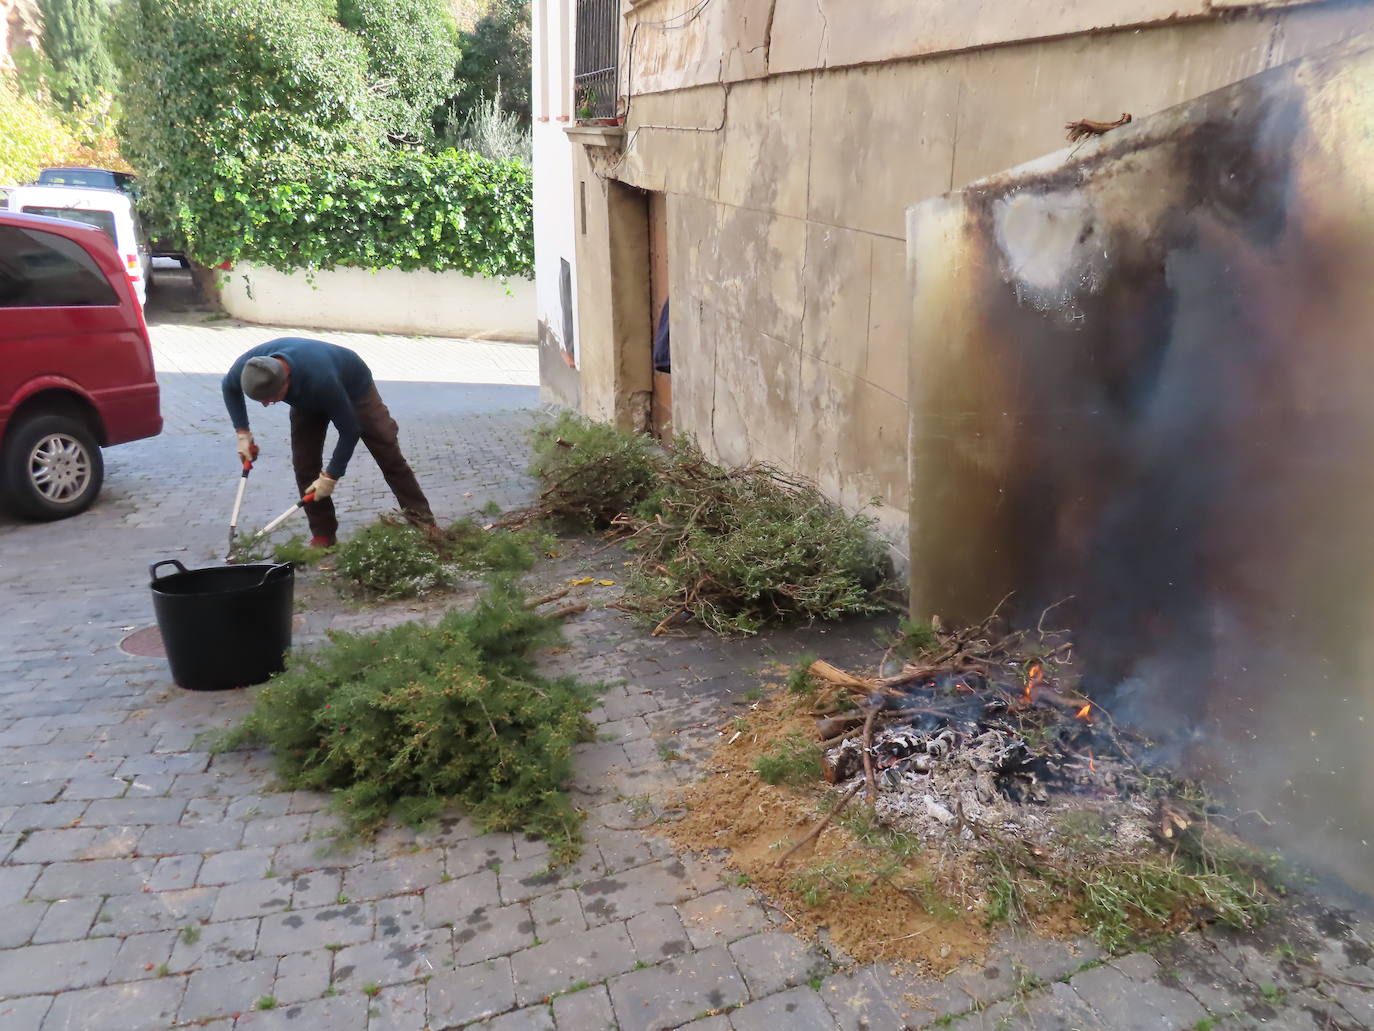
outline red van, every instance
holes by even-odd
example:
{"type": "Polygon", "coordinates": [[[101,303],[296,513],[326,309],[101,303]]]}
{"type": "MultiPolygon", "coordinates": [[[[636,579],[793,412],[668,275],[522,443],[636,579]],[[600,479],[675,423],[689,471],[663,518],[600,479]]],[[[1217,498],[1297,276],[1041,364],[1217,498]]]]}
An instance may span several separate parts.
{"type": "Polygon", "coordinates": [[[103,481],[102,447],[157,435],[163,427],[151,350],[143,315],[113,244],[101,230],[72,221],[0,211],[0,503],[16,515],[45,521],[81,513],[95,501],[103,481]]]}

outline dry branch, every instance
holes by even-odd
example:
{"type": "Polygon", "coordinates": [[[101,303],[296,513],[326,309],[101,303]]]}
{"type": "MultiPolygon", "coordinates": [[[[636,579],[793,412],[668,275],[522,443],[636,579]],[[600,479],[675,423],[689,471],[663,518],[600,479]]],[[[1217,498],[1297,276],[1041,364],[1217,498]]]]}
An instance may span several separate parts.
{"type": "Polygon", "coordinates": [[[809,843],[817,839],[834,820],[863,785],[862,782],[858,782],[837,802],[830,812],[807,836],[797,843],[777,861],[777,866],[783,866],[796,852],[809,843]]]}

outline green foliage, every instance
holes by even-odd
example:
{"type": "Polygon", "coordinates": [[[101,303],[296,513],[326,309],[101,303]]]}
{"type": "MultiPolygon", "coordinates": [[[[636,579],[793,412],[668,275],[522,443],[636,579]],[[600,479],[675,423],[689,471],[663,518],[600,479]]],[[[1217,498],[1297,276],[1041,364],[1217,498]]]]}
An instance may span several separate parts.
{"type": "Polygon", "coordinates": [[[800,871],[792,877],[790,887],[799,894],[807,905],[816,907],[824,904],[838,893],[850,895],[857,898],[867,896],[881,879],[891,876],[896,870],[895,864],[887,864],[875,869],[867,857],[857,856],[849,858],[830,860],[800,871]]]}
{"type": "Polygon", "coordinates": [[[432,113],[451,94],[454,69],[459,55],[456,43],[456,29],[445,0],[337,0],[338,21],[358,37],[367,56],[367,71],[375,118],[391,138],[419,142],[432,138],[432,113]]]}
{"type": "Polygon", "coordinates": [[[795,661],[786,681],[787,690],[793,694],[807,696],[815,694],[819,687],[818,681],[810,672],[810,668],[817,658],[814,654],[808,654],[800,657],[795,661]]]}
{"type": "Polygon", "coordinates": [[[473,28],[460,36],[461,57],[456,70],[455,93],[442,116],[451,124],[460,124],[483,98],[501,98],[503,109],[516,118],[520,126],[527,130],[531,124],[531,63],[532,59],[530,5],[526,0],[494,0],[473,28]]]}
{"type": "Polygon", "coordinates": [[[795,618],[828,620],[881,608],[872,593],[881,584],[886,553],[871,533],[873,519],[842,512],[810,484],[787,481],[763,465],[728,471],[707,462],[696,444],[680,437],[673,445],[660,489],[642,511],[634,546],[643,558],[630,580],[630,589],[657,622],[683,610],[717,633],[753,633],[766,624],[795,618]]]}
{"type": "MultiPolygon", "coordinates": [[[[470,520],[460,521],[434,538],[411,526],[386,517],[360,530],[337,547],[335,570],[340,576],[380,600],[423,596],[452,586],[457,570],[472,573],[519,573],[534,567],[536,549],[551,547],[550,538],[534,531],[485,530],[470,520]]],[[[283,549],[278,549],[278,561],[292,560],[280,557],[283,549]]],[[[312,549],[304,549],[308,557],[312,549]]]]}
{"type": "Polygon", "coordinates": [[[282,781],[293,789],[335,791],[335,806],[355,832],[370,833],[391,816],[414,824],[432,818],[449,802],[460,802],[479,825],[492,830],[521,830],[547,837],[558,861],[575,856],[579,839],[578,817],[560,788],[570,775],[572,747],[591,732],[583,714],[593,705],[593,689],[568,678],[548,680],[535,673],[532,651],[559,638],[558,624],[525,609],[523,596],[507,584],[486,591],[473,610],[450,612],[436,627],[411,623],[377,634],[336,634],[319,653],[293,659],[290,668],[260,691],[250,715],[213,745],[219,750],[255,745],[271,746],[282,781]]]}
{"type": "Polygon", "coordinates": [[[419,597],[445,588],[451,584],[451,576],[442,559],[420,531],[408,525],[391,522],[378,522],[368,525],[337,546],[335,572],[380,599],[419,597]]]}
{"type": "Polygon", "coordinates": [[[276,563],[289,563],[296,566],[307,566],[317,561],[327,553],[328,549],[322,548],[312,548],[304,537],[297,535],[282,543],[275,546],[272,557],[276,563]]]}
{"type": "Polygon", "coordinates": [[[873,593],[881,586],[888,559],[871,531],[873,519],[840,511],[809,484],[790,481],[763,465],[728,471],[707,461],[698,447],[683,436],[663,451],[642,435],[624,433],[564,411],[556,422],[535,431],[532,473],[544,482],[539,511],[570,529],[623,528],[639,558],[628,579],[629,598],[654,623],[687,613],[717,633],[754,633],[764,624],[792,619],[830,619],[881,608],[873,593]]]}
{"type": "Polygon", "coordinates": [[[193,215],[183,221],[193,251],[202,262],[249,261],[286,271],[338,267],[452,270],[492,277],[530,275],[533,269],[532,172],[518,161],[496,162],[468,152],[448,151],[436,154],[396,149],[366,156],[347,155],[326,161],[280,154],[249,168],[228,163],[204,185],[211,191],[198,197],[193,215]]]}
{"type": "Polygon", "coordinates": [[[366,118],[372,102],[367,89],[367,60],[358,38],[327,17],[322,6],[309,0],[121,0],[112,20],[114,56],[123,77],[125,98],[122,136],[127,157],[140,172],[147,197],[157,215],[198,239],[199,224],[232,195],[232,184],[255,180],[261,161],[274,154],[306,155],[314,161],[338,160],[347,155],[376,153],[380,133],[366,118]]]}
{"type": "Polygon", "coordinates": [[[546,485],[542,497],[555,521],[572,530],[604,529],[618,516],[644,503],[654,486],[661,464],[651,440],[643,435],[623,433],[606,424],[589,421],[565,410],[554,422],[537,428],[533,433],[534,459],[529,471],[546,485]]]}
{"type": "Polygon", "coordinates": [[[76,148],[76,141],[56,113],[22,92],[8,76],[0,74],[0,123],[5,127],[0,136],[0,184],[32,181],[43,166],[76,148]]]}
{"type": "Polygon", "coordinates": [[[517,117],[501,108],[501,98],[498,94],[490,98],[480,96],[456,131],[451,128],[445,132],[445,138],[458,148],[471,151],[493,160],[502,161],[516,159],[528,165],[533,164],[532,138],[529,128],[521,123],[517,117]]]}
{"type": "Polygon", "coordinates": [[[38,0],[43,19],[42,48],[50,70],[49,88],[54,98],[65,108],[73,109],[115,89],[116,77],[113,65],[105,46],[104,36],[107,6],[102,0],[38,0]]]}
{"type": "Polygon", "coordinates": [[[818,744],[804,740],[801,736],[794,734],[789,736],[772,751],[756,759],[755,768],[764,783],[798,785],[810,783],[820,779],[822,775],[821,760],[822,750],[818,744]]]}

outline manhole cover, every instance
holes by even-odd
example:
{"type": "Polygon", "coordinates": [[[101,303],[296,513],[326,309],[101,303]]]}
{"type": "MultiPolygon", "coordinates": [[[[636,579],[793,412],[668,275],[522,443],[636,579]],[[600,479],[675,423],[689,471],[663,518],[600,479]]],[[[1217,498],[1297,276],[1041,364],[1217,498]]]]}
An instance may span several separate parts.
{"type": "Polygon", "coordinates": [[[165,658],[166,652],[159,627],[154,625],[136,631],[123,638],[119,643],[119,648],[127,654],[138,657],[165,658]]]}

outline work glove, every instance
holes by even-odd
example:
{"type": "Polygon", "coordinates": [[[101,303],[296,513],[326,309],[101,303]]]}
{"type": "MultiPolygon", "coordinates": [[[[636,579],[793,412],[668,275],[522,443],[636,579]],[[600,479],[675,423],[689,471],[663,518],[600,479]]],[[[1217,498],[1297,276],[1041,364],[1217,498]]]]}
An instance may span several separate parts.
{"type": "Polygon", "coordinates": [[[322,472],[318,478],[306,489],[306,494],[314,494],[315,500],[321,500],[331,496],[337,481],[333,478],[322,472]]]}
{"type": "Polygon", "coordinates": [[[237,430],[236,435],[236,450],[241,463],[251,464],[258,458],[259,448],[254,442],[253,434],[247,430],[237,430]]]}

